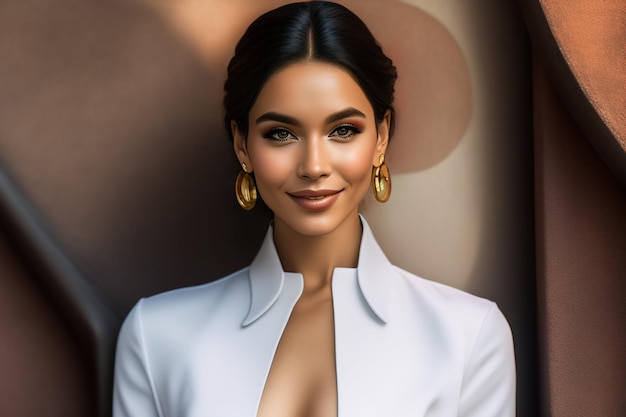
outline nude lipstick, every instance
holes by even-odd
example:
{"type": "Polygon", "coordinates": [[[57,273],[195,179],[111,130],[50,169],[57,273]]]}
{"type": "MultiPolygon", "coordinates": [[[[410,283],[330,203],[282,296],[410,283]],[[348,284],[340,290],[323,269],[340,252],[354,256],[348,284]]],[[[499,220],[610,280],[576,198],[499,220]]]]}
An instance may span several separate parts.
{"type": "Polygon", "coordinates": [[[287,194],[298,204],[298,205],[306,210],[313,211],[321,211],[326,210],[331,207],[338,198],[342,190],[302,190],[287,194]]]}

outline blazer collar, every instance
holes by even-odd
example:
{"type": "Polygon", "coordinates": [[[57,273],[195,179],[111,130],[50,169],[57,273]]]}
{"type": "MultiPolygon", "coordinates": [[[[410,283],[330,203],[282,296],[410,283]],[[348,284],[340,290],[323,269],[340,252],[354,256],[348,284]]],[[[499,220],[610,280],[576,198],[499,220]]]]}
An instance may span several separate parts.
{"type": "MultiPolygon", "coordinates": [[[[368,306],[382,322],[386,323],[389,319],[389,292],[395,270],[376,241],[370,228],[364,217],[360,216],[363,230],[357,268],[357,281],[362,294],[368,306]]],[[[273,241],[273,227],[270,225],[260,249],[249,268],[251,295],[250,309],[242,325],[247,326],[251,324],[264,314],[275,302],[282,291],[285,275],[273,241]]]]}

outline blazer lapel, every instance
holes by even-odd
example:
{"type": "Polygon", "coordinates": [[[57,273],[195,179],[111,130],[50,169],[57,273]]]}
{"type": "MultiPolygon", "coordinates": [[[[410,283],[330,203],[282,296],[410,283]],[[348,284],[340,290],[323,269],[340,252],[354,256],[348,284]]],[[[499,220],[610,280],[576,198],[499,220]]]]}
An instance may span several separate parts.
{"type": "Polygon", "coordinates": [[[393,395],[390,389],[394,371],[391,365],[394,359],[389,353],[393,351],[392,340],[388,335],[390,331],[392,311],[390,296],[397,273],[376,242],[367,222],[362,217],[363,233],[357,270],[337,268],[333,280],[333,299],[334,307],[338,402],[339,417],[358,417],[389,415],[388,404],[393,395]]]}

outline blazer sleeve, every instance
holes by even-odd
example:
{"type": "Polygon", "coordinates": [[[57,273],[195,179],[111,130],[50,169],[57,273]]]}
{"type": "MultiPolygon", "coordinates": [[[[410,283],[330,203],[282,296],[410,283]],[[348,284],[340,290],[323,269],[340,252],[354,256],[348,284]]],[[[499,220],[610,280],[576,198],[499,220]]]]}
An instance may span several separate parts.
{"type": "Polygon", "coordinates": [[[158,417],[162,416],[151,375],[144,343],[141,319],[141,308],[142,300],[140,300],[125,319],[119,334],[116,351],[113,402],[113,417],[158,417]]]}
{"type": "Polygon", "coordinates": [[[511,331],[506,319],[494,303],[485,318],[476,340],[473,350],[465,370],[459,406],[459,417],[515,417],[516,378],[515,361],[511,331]]]}

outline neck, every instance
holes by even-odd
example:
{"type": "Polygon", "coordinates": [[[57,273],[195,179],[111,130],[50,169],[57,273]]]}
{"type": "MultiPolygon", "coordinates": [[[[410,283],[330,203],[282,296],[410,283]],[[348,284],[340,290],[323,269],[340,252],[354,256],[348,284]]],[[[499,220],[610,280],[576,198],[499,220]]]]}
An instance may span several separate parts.
{"type": "Polygon", "coordinates": [[[276,217],[274,225],[274,242],[284,270],[288,272],[297,272],[302,274],[304,278],[304,293],[316,292],[330,288],[333,271],[338,267],[344,267],[353,268],[357,266],[362,230],[359,215],[356,213],[348,218],[333,231],[323,235],[304,235],[298,232],[276,217]]]}

